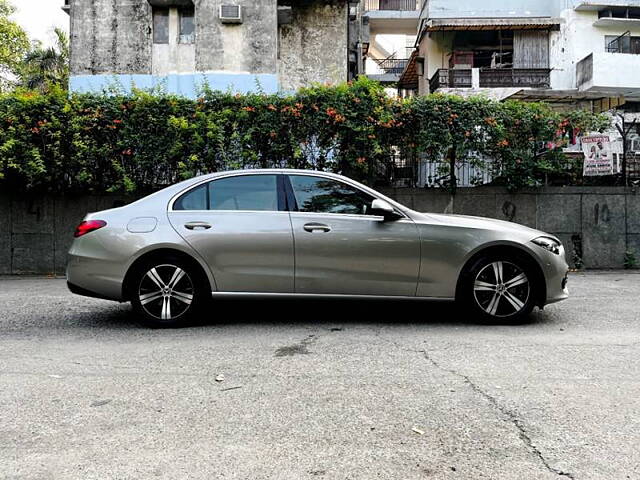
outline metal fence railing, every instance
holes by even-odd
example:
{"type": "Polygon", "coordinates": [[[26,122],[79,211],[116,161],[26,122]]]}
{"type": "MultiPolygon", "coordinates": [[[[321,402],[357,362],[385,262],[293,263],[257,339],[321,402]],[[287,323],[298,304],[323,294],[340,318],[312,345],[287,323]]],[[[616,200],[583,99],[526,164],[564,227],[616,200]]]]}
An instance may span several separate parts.
{"type": "MultiPolygon", "coordinates": [[[[393,187],[409,187],[445,189],[451,187],[450,180],[449,164],[443,161],[431,160],[420,154],[406,155],[398,150],[390,158],[385,170],[382,174],[387,180],[386,184],[393,187]]],[[[583,154],[568,154],[561,170],[551,175],[539,179],[542,185],[569,186],[611,186],[620,185],[621,175],[613,175],[597,177],[584,177],[582,173],[583,165],[583,154]]],[[[456,187],[473,187],[492,183],[494,179],[491,167],[491,159],[487,158],[482,161],[466,161],[455,163],[456,187]]],[[[640,185],[640,152],[629,152],[627,159],[627,176],[631,185],[640,185]]]]}
{"type": "Polygon", "coordinates": [[[381,59],[377,59],[373,58],[374,61],[382,71],[386,74],[392,74],[399,75],[403,72],[407,65],[409,61],[408,59],[399,59],[393,58],[381,59]]]}
{"type": "MultiPolygon", "coordinates": [[[[449,167],[448,163],[428,159],[423,154],[415,153],[406,153],[398,149],[390,157],[383,175],[388,181],[389,185],[395,187],[442,188],[450,188],[449,167]]],[[[486,159],[484,164],[476,162],[475,163],[465,161],[456,163],[456,183],[458,187],[471,187],[490,183],[493,179],[488,163],[490,159],[486,159]]]]}
{"type": "Polygon", "coordinates": [[[392,10],[390,11],[416,11],[419,7],[419,0],[365,0],[364,5],[365,11],[392,10]]]}

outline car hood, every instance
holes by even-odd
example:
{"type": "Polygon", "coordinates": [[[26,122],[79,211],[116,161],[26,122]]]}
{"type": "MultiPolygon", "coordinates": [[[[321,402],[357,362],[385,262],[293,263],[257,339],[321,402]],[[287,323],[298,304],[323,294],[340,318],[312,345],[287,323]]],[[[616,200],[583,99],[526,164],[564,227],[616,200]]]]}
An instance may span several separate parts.
{"type": "Polygon", "coordinates": [[[422,213],[416,212],[412,219],[419,224],[438,224],[456,227],[475,229],[490,230],[500,232],[520,234],[525,236],[529,236],[533,239],[540,236],[556,237],[547,233],[522,225],[508,221],[488,218],[462,215],[422,213]]]}

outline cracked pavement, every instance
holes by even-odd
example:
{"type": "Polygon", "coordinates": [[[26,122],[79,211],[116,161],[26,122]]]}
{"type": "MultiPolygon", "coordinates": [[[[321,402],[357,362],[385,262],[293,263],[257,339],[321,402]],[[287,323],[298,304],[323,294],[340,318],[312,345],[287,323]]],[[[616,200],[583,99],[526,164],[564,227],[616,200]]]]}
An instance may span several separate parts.
{"type": "Polygon", "coordinates": [[[148,330],[137,323],[128,306],[70,295],[62,279],[0,277],[0,479],[135,479],[146,478],[235,479],[564,479],[640,479],[640,273],[599,272],[570,275],[571,299],[533,314],[528,324],[515,326],[478,325],[449,306],[418,301],[219,299],[199,326],[176,330],[148,330]]]}

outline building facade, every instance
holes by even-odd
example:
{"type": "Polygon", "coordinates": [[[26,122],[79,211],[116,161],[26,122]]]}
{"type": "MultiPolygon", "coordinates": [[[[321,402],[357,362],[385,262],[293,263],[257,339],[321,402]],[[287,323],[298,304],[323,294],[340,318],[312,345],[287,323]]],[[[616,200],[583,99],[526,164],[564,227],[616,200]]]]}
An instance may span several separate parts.
{"type": "Polygon", "coordinates": [[[366,47],[364,51],[364,73],[370,78],[388,85],[395,85],[407,64],[414,47],[419,23],[421,0],[361,0],[361,9],[365,28],[368,34],[363,42],[366,47]]]}
{"type": "MultiPolygon", "coordinates": [[[[445,93],[466,96],[481,95],[498,100],[517,99],[528,101],[543,101],[560,110],[580,108],[598,112],[612,112],[612,120],[623,116],[630,127],[624,141],[616,127],[605,133],[610,142],[613,158],[617,163],[613,171],[620,171],[623,157],[628,159],[626,173],[633,178],[640,178],[640,33],[640,0],[517,0],[506,2],[501,0],[425,0],[420,9],[415,48],[398,82],[399,94],[403,96],[432,93],[445,93]]],[[[417,186],[429,185],[436,178],[439,162],[421,158],[418,167],[419,175],[417,186]]],[[[579,142],[564,149],[567,153],[582,156],[582,148],[579,142]]],[[[468,186],[464,174],[470,166],[461,163],[459,175],[462,186],[468,186]]],[[[468,178],[476,174],[470,170],[468,178]]],[[[482,178],[484,184],[491,178],[482,178]]]]}
{"type": "Polygon", "coordinates": [[[401,86],[418,94],[440,91],[465,95],[482,93],[496,99],[513,98],[545,100],[569,103],[597,103],[603,111],[622,102],[637,101],[640,93],[640,1],[603,0],[599,1],[567,0],[519,0],[511,2],[496,0],[429,0],[422,7],[414,57],[400,82],[401,86]]]}
{"type": "Polygon", "coordinates": [[[160,88],[193,98],[204,83],[211,88],[238,93],[260,90],[269,93],[291,91],[314,82],[344,82],[358,72],[358,42],[361,20],[353,3],[343,0],[69,0],[66,8],[71,18],[71,70],[70,89],[78,92],[99,91],[115,85],[126,91],[134,85],[139,88],[160,88]]]}

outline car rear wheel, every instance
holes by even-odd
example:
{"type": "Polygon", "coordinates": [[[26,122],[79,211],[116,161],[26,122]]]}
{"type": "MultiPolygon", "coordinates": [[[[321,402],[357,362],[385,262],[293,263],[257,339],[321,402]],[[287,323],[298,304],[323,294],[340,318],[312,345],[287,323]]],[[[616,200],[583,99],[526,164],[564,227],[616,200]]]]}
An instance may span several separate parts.
{"type": "Polygon", "coordinates": [[[205,289],[202,288],[200,276],[192,266],[177,257],[145,262],[136,270],[131,286],[130,298],[134,309],[146,324],[156,327],[173,327],[185,325],[204,302],[206,297],[205,289]]]}
{"type": "Polygon", "coordinates": [[[525,259],[514,256],[489,256],[480,258],[472,264],[465,276],[461,301],[465,307],[481,320],[497,323],[517,323],[525,320],[534,308],[537,288],[532,270],[525,259]]]}

